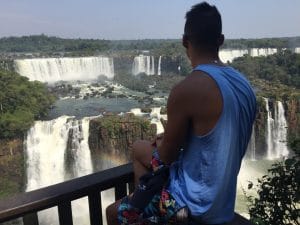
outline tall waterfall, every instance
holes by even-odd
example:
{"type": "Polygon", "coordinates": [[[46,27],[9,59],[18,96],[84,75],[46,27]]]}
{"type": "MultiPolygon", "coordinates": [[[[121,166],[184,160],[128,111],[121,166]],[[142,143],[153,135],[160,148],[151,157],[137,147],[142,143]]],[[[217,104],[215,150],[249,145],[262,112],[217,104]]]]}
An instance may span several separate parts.
{"type": "Polygon", "coordinates": [[[148,75],[154,75],[155,73],[155,67],[154,56],[150,56],[141,55],[134,57],[134,61],[132,67],[132,71],[133,75],[137,75],[141,73],[144,73],[148,75]]]}
{"type": "Polygon", "coordinates": [[[16,70],[20,75],[25,76],[29,78],[29,80],[37,80],[43,82],[49,82],[51,83],[63,80],[63,81],[82,80],[92,80],[97,79],[99,75],[104,75],[108,78],[114,78],[114,67],[112,58],[104,57],[84,57],[72,58],[66,57],[64,58],[46,58],[24,59],[14,61],[16,70]]]}
{"type": "Polygon", "coordinates": [[[158,70],[157,75],[161,75],[161,64],[162,56],[160,56],[158,62],[158,70]]]}
{"type": "MultiPolygon", "coordinates": [[[[68,179],[89,174],[93,172],[90,151],[88,147],[89,119],[85,118],[79,121],[67,116],[63,116],[51,121],[36,121],[34,126],[29,130],[26,141],[27,171],[27,184],[26,191],[30,191],[64,181],[68,179]]],[[[73,211],[74,215],[73,216],[75,224],[83,224],[87,217],[87,209],[88,207],[86,198],[72,203],[73,211]]],[[[39,221],[43,224],[58,224],[57,210],[53,208],[39,213],[39,221]]]]}
{"type": "Polygon", "coordinates": [[[256,140],[255,135],[256,137],[255,131],[255,127],[253,124],[252,131],[252,132],[250,140],[248,144],[247,150],[248,156],[252,161],[255,161],[257,159],[256,152],[256,140]]]}
{"type": "Polygon", "coordinates": [[[267,154],[267,159],[271,159],[270,160],[286,156],[289,154],[286,142],[287,134],[287,124],[286,119],[284,113],[284,108],[282,102],[278,101],[275,103],[274,108],[275,113],[274,118],[272,118],[272,114],[269,107],[269,100],[266,98],[264,98],[266,106],[267,116],[267,128],[266,132],[267,154]]]}
{"type": "Polygon", "coordinates": [[[278,101],[275,103],[277,103],[275,109],[275,132],[274,136],[275,136],[274,140],[275,144],[275,150],[274,148],[275,157],[278,158],[282,156],[287,156],[289,153],[286,142],[287,140],[287,121],[286,121],[284,108],[282,102],[278,101]]]}
{"type": "Polygon", "coordinates": [[[92,168],[90,152],[88,145],[89,119],[85,117],[83,120],[79,121],[67,116],[62,116],[54,120],[48,121],[36,121],[34,126],[29,130],[26,141],[27,169],[27,183],[26,192],[57,183],[61,182],[69,178],[86,175],[92,172],[92,168]],[[75,176],[70,177],[71,173],[75,176]],[[67,161],[69,165],[65,165],[67,161]]]}

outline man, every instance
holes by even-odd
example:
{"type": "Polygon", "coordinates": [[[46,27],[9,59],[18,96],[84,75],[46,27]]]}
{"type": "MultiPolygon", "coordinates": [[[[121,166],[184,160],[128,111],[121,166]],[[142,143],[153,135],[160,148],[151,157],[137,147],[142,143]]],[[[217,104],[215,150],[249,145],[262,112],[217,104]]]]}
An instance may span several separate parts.
{"type": "Polygon", "coordinates": [[[230,67],[224,65],[218,57],[219,47],[223,44],[224,38],[222,31],[221,16],[216,8],[204,2],[194,6],[186,15],[186,20],[182,42],[186,50],[187,55],[191,62],[193,70],[185,79],[172,89],[168,100],[167,109],[168,121],[161,144],[156,149],[148,141],[139,141],[134,144],[134,164],[135,181],[138,182],[140,177],[152,170],[158,165],[169,165],[170,171],[169,181],[158,194],[154,196],[145,209],[134,209],[131,204],[132,195],[110,206],[107,210],[108,224],[138,224],[145,224],[149,222],[164,223],[174,221],[180,209],[188,209],[189,220],[199,224],[222,224],[231,221],[234,216],[234,207],[236,192],[237,175],[250,138],[256,111],[256,99],[251,87],[246,79],[237,71],[230,67]]]}

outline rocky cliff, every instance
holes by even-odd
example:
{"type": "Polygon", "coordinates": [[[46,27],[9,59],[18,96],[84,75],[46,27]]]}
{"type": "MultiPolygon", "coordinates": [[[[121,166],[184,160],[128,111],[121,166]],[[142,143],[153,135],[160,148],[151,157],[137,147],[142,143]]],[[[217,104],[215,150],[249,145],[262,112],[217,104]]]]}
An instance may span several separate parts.
{"type": "Polygon", "coordinates": [[[103,117],[90,120],[89,131],[89,146],[92,154],[96,152],[106,153],[112,155],[117,155],[121,158],[125,158],[128,162],[131,158],[132,149],[132,145],[134,141],[140,139],[151,140],[155,137],[156,131],[155,125],[151,125],[149,121],[145,119],[140,117],[136,117],[131,114],[126,114],[125,116],[111,115],[107,115],[103,117]]]}
{"type": "Polygon", "coordinates": [[[24,171],[24,163],[23,144],[23,140],[19,139],[15,139],[13,140],[0,140],[0,175],[1,173],[0,180],[0,198],[2,198],[21,191],[24,181],[23,177],[24,171]]]}

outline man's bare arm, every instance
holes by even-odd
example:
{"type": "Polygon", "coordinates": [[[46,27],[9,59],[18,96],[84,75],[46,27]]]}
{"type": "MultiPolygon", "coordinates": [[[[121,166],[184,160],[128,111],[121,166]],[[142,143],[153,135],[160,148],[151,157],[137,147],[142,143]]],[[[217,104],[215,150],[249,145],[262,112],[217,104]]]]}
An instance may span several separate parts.
{"type": "Polygon", "coordinates": [[[171,92],[168,100],[167,109],[168,120],[167,124],[161,145],[158,148],[160,158],[164,163],[169,164],[176,160],[178,156],[180,149],[182,148],[187,136],[189,124],[189,118],[187,110],[188,99],[187,98],[187,91],[184,84],[180,84],[174,88],[171,92]]]}

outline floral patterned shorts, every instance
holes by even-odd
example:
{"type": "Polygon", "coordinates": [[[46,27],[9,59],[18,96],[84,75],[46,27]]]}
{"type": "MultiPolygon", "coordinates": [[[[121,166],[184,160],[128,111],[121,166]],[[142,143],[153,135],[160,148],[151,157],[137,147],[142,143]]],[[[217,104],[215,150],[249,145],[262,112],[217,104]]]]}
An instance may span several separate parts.
{"type": "MultiPolygon", "coordinates": [[[[165,223],[171,224],[177,222],[175,217],[176,213],[180,208],[170,193],[164,187],[160,193],[154,195],[150,203],[146,206],[144,210],[142,211],[132,206],[129,202],[129,196],[124,197],[121,202],[118,211],[118,219],[120,224],[125,225],[137,225],[160,224],[167,224],[165,223]]],[[[157,150],[154,150],[152,156],[151,163],[152,167],[153,172],[163,165],[162,161],[159,158],[157,150]]]]}

